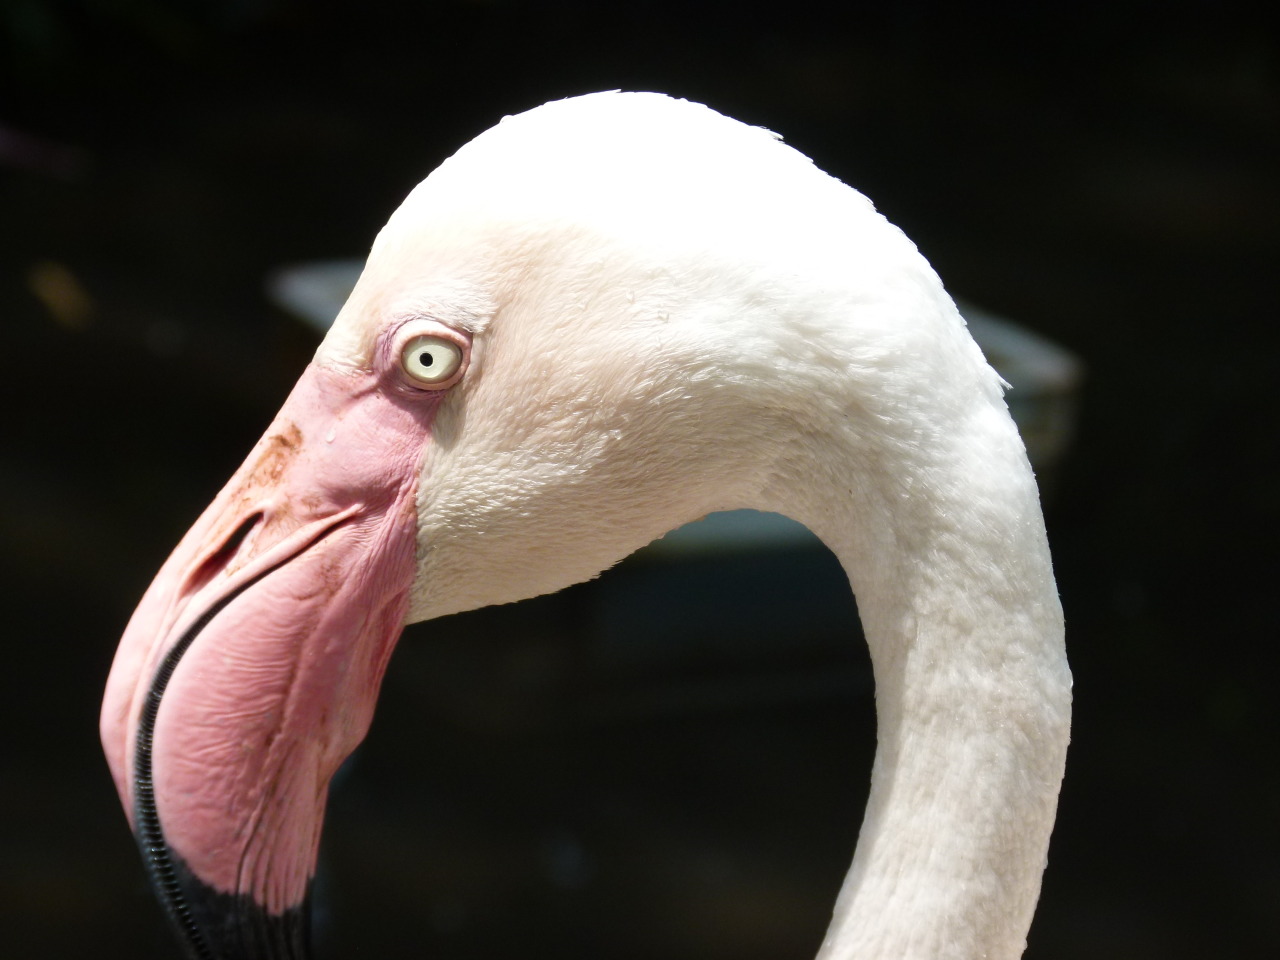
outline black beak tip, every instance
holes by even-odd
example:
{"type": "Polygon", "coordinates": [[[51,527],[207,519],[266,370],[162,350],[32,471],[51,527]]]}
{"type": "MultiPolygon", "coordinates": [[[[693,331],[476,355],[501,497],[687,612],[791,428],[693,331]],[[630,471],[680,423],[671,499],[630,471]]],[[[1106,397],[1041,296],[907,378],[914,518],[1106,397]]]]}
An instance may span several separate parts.
{"type": "Polygon", "coordinates": [[[171,895],[162,897],[191,960],[310,960],[310,895],[302,903],[279,914],[269,912],[247,895],[221,893],[203,883],[170,848],[168,852],[172,871],[170,882],[162,883],[171,895]]]}

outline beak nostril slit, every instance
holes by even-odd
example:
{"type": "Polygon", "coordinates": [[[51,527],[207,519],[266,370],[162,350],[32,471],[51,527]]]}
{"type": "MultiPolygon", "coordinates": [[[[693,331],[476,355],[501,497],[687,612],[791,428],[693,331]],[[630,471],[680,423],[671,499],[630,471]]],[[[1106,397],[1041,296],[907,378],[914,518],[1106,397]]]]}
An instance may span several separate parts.
{"type": "Polygon", "coordinates": [[[189,595],[198,591],[212,580],[216,575],[227,567],[252,529],[264,519],[261,511],[252,514],[239,525],[219,548],[204,559],[189,578],[187,591],[189,595]]]}

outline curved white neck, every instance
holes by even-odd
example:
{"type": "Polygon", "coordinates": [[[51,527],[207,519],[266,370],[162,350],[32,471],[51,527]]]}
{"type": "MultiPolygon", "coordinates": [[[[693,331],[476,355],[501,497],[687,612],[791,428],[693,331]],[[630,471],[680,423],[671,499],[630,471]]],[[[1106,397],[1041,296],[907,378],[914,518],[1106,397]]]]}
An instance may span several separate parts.
{"type": "Polygon", "coordinates": [[[855,857],[818,960],[845,958],[1020,958],[1039,891],[1069,737],[1070,677],[1065,658],[1062,622],[1035,484],[1013,424],[998,400],[970,405],[926,444],[873,443],[835,433],[814,442],[814,456],[799,462],[808,482],[778,481],[772,508],[791,514],[814,530],[840,558],[855,591],[875,672],[878,739],[871,789],[855,857]],[[814,478],[821,467],[846,475],[814,478]]]}

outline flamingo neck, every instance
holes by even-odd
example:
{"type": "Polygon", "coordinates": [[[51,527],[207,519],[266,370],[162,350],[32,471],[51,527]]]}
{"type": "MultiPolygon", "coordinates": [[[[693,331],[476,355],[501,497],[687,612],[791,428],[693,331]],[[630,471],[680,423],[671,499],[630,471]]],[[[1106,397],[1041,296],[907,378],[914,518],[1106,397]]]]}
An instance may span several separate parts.
{"type": "Polygon", "coordinates": [[[787,490],[805,490],[806,501],[776,507],[808,524],[838,555],[855,591],[875,673],[878,741],[867,806],[854,859],[818,960],[853,958],[1020,958],[1040,887],[1069,737],[1070,677],[1065,658],[1062,621],[1034,479],[1002,401],[986,400],[923,444],[884,443],[869,457],[865,438],[827,437],[805,468],[828,473],[823,483],[785,484],[787,490]]]}

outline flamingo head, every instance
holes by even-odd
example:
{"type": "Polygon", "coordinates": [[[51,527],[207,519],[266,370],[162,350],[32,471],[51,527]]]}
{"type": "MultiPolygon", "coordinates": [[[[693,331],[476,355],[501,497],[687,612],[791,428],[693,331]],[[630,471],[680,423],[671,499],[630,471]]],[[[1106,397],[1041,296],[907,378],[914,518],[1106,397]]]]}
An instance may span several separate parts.
{"type": "MultiPolygon", "coordinates": [[[[649,94],[604,94],[556,103],[503,122],[462,149],[415,189],[378,237],[357,288],[266,434],[160,570],[125,631],[107,687],[101,727],[111,771],[156,886],[192,956],[200,958],[305,957],[307,904],[330,777],[368,731],[387,660],[405,623],[545,593],[588,578],[670,529],[715,509],[776,505],[778,490],[803,486],[810,447],[830,429],[872,424],[896,395],[884,371],[906,363],[928,379],[937,350],[912,348],[934,334],[902,319],[936,315],[945,295],[912,246],[862,199],[767,134],[693,104],[649,94]],[[832,313],[858,313],[857,326],[832,330],[832,313]]],[[[983,392],[999,392],[967,337],[947,335],[983,392]]],[[[868,445],[871,474],[881,455],[868,445]]]]}

